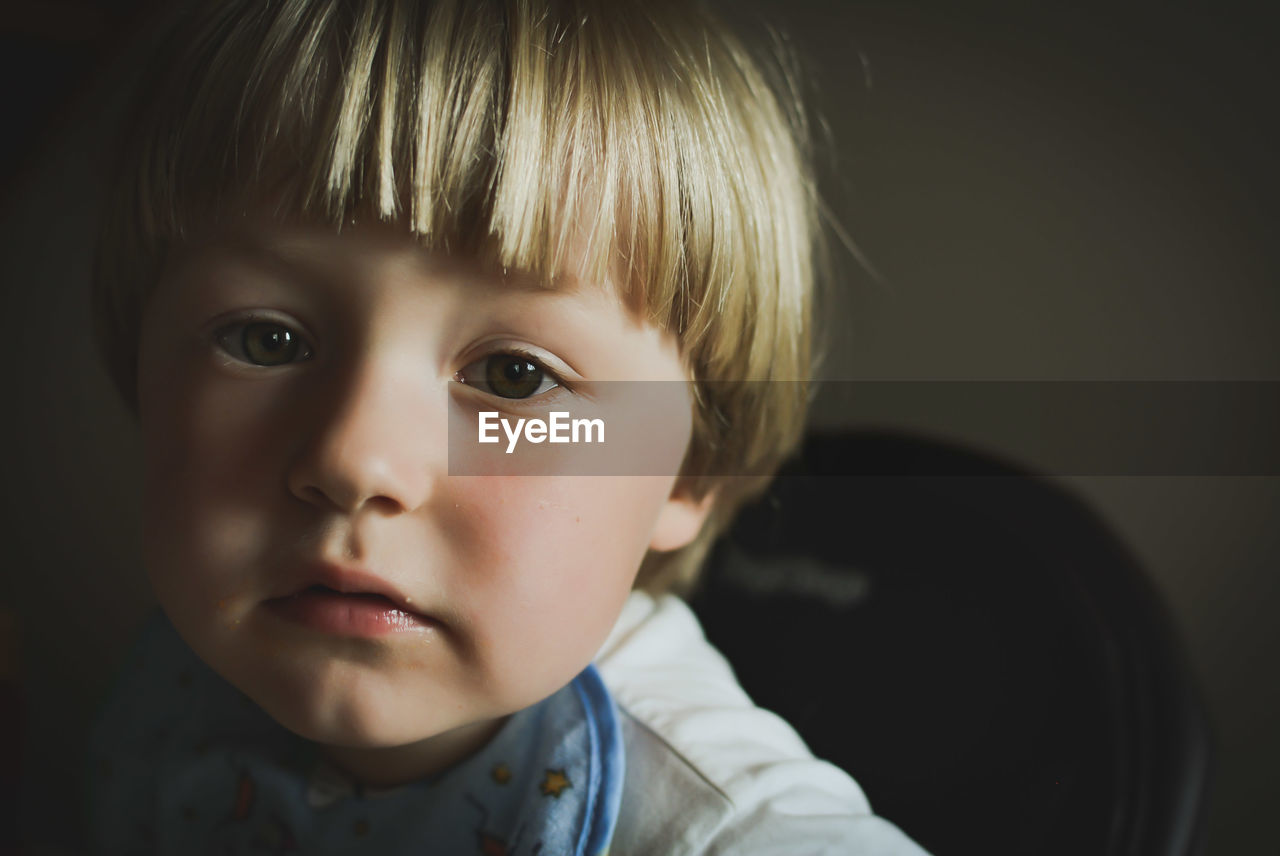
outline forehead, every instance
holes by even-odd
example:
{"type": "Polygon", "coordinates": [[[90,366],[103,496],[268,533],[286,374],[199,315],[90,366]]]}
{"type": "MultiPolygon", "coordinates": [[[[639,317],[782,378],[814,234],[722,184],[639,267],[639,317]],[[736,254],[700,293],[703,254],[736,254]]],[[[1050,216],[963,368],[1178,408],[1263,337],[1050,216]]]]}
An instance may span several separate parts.
{"type": "Polygon", "coordinates": [[[549,276],[508,267],[479,253],[454,253],[426,246],[403,225],[376,220],[354,221],[337,228],[325,224],[283,223],[254,218],[232,227],[223,227],[205,232],[201,238],[179,245],[170,256],[162,280],[180,279],[207,270],[227,267],[252,268],[258,273],[300,285],[352,286],[385,277],[407,278],[422,283],[443,280],[463,280],[478,293],[518,296],[557,295],[602,300],[624,306],[628,304],[615,276],[593,279],[582,263],[586,253],[579,248],[571,248],[562,271],[549,276]]]}

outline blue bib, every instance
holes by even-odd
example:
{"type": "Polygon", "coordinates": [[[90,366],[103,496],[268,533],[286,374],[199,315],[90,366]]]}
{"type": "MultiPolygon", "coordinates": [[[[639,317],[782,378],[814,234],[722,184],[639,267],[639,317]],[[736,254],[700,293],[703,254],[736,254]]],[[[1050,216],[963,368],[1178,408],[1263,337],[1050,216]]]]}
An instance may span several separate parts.
{"type": "Polygon", "coordinates": [[[281,727],[199,660],[162,616],[149,624],[96,724],[92,740],[91,817],[97,853],[212,854],[482,854],[486,856],[599,856],[607,851],[620,807],[625,762],[615,703],[592,665],[565,687],[538,704],[512,715],[486,747],[456,766],[428,779],[389,790],[363,790],[327,763],[314,746],[281,727]]]}

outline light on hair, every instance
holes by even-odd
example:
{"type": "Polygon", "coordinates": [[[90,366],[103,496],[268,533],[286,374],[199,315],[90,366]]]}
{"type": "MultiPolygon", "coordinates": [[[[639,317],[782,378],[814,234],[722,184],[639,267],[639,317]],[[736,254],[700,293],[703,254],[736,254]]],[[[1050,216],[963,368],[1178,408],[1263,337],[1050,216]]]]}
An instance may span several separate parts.
{"type": "Polygon", "coordinates": [[[771,82],[741,44],[697,2],[615,0],[219,0],[178,18],[139,98],[104,224],[95,275],[95,314],[101,348],[118,389],[134,407],[139,318],[169,251],[201,231],[266,208],[276,217],[342,225],[362,216],[401,224],[426,247],[534,273],[552,287],[571,263],[593,281],[613,283],[635,311],[675,333],[697,387],[693,434],[682,485],[699,497],[716,490],[716,509],[699,539],[681,551],[647,556],[637,583],[655,591],[689,584],[707,548],[741,502],[767,484],[767,476],[725,478],[724,472],[770,472],[799,442],[808,398],[816,200],[806,157],[806,129],[795,92],[771,82]]]}

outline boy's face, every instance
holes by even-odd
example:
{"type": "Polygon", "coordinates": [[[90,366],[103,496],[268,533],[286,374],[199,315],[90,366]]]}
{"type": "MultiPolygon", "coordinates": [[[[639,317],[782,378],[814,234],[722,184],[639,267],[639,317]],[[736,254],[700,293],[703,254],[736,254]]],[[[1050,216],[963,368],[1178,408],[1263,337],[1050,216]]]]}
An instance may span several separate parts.
{"type": "MultiPolygon", "coordinates": [[[[447,413],[460,389],[496,410],[531,416],[508,408],[592,379],[681,381],[687,378],[674,338],[634,318],[611,288],[587,284],[552,291],[505,281],[468,263],[427,254],[402,233],[382,224],[343,229],[262,225],[184,251],[168,268],[144,315],[139,360],[139,402],[146,461],[144,546],[149,574],[161,603],[182,635],[211,666],[289,729],[333,748],[369,778],[412,779],[477,747],[503,717],[553,694],[590,661],[620,612],[646,550],[680,547],[698,532],[706,507],[673,494],[679,451],[661,476],[448,476],[447,413]],[[384,747],[397,747],[395,767],[364,763],[384,747]]],[[[669,426],[682,453],[691,427],[687,417],[669,426]]]]}

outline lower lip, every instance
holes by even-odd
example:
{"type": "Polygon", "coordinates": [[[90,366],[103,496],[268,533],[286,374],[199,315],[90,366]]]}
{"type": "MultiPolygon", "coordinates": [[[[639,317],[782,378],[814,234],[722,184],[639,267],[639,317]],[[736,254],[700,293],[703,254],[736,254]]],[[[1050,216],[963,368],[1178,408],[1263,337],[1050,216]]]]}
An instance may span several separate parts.
{"type": "Polygon", "coordinates": [[[344,636],[378,637],[407,632],[421,632],[434,626],[435,622],[424,616],[400,609],[384,597],[372,595],[356,595],[325,591],[309,590],[290,596],[268,601],[268,606],[279,616],[317,631],[344,636]]]}

